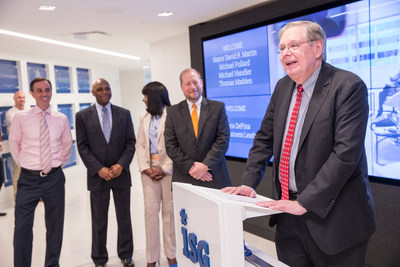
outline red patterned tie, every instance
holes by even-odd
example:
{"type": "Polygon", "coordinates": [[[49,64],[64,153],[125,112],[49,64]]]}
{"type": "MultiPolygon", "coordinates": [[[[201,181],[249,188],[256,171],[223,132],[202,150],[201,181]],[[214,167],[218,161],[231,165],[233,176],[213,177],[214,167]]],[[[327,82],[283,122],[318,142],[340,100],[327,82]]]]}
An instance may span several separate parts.
{"type": "Polygon", "coordinates": [[[289,161],[292,144],[297,120],[297,118],[301,101],[303,89],[301,83],[298,88],[295,105],[294,105],[291,116],[289,125],[284,144],[280,162],[280,178],[282,194],[281,200],[289,200],[289,161]]]}
{"type": "Polygon", "coordinates": [[[41,159],[42,169],[45,174],[47,174],[52,168],[51,156],[50,145],[50,138],[48,126],[45,118],[46,114],[45,112],[42,112],[42,117],[40,123],[40,147],[41,159]]]}

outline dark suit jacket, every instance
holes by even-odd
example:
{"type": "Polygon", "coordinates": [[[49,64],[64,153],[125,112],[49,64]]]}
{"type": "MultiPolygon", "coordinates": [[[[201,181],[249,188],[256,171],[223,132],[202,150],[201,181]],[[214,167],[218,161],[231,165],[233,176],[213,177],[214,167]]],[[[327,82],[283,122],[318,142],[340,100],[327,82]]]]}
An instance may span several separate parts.
{"type": "Polygon", "coordinates": [[[166,151],[168,155],[173,161],[173,182],[182,182],[214,188],[221,188],[231,185],[230,179],[226,164],[225,155],[229,145],[230,131],[224,105],[222,102],[214,101],[203,98],[200,112],[198,134],[198,138],[196,139],[194,132],[189,109],[186,100],[179,103],[168,108],[164,134],[166,151]],[[188,173],[195,161],[201,162],[208,166],[213,176],[212,182],[203,182],[192,177],[188,173]]]}
{"type": "Polygon", "coordinates": [[[131,186],[131,176],[129,168],[131,162],[135,151],[135,145],[136,141],[130,112],[126,109],[111,104],[112,120],[112,131],[108,145],[103,134],[95,105],[89,107],[76,113],[76,135],[79,154],[87,169],[88,186],[88,190],[93,191],[99,191],[108,188],[122,188],[131,186]],[[103,167],[110,167],[117,163],[123,166],[123,170],[120,176],[108,182],[98,176],[98,171],[103,167]]]}
{"type": "MultiPolygon", "coordinates": [[[[364,142],[369,110],[368,106],[366,85],[360,78],[352,73],[338,69],[328,64],[323,62],[319,76],[310,102],[301,133],[295,167],[296,182],[299,193],[298,201],[309,211],[305,215],[308,228],[314,240],[321,250],[328,254],[335,254],[369,238],[376,229],[375,212],[368,179],[367,164],[364,146],[364,142]]],[[[278,82],[260,129],[255,137],[253,146],[250,152],[243,177],[243,183],[255,188],[260,181],[265,170],[266,163],[274,154],[273,171],[274,188],[272,197],[279,200],[281,192],[279,178],[279,162],[286,120],[293,88],[295,84],[287,75],[278,82]]]]}

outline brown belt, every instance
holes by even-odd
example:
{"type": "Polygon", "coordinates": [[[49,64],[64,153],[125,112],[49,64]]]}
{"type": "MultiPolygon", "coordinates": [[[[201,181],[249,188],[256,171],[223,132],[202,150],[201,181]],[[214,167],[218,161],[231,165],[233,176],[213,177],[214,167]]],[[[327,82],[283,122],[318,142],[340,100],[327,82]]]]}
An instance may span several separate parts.
{"type": "Polygon", "coordinates": [[[151,154],[150,157],[152,160],[158,160],[159,162],[160,158],[159,154],[151,154]]]}

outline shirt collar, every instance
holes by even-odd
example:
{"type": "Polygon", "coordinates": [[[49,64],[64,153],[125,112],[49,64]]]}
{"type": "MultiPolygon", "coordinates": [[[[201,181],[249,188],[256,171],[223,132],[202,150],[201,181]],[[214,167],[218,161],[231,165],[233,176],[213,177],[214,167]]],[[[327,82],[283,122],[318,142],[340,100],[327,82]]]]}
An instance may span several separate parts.
{"type": "Polygon", "coordinates": [[[50,106],[45,110],[43,110],[37,106],[35,106],[32,108],[35,113],[36,114],[40,114],[44,112],[47,114],[51,114],[51,106],[50,106]]]}
{"type": "MultiPolygon", "coordinates": [[[[102,106],[96,102],[95,101],[95,105],[98,110],[102,110],[103,108],[103,106],[102,106]]],[[[111,110],[111,104],[109,101],[108,104],[107,103],[104,107],[108,109],[106,110],[111,110]]]]}
{"type": "MultiPolygon", "coordinates": [[[[200,96],[200,98],[193,104],[195,104],[197,108],[199,108],[202,102],[202,96],[200,96]]],[[[189,107],[189,109],[192,108],[193,103],[187,99],[186,100],[186,101],[189,107]]]]}
{"type": "MultiPolygon", "coordinates": [[[[320,72],[322,64],[322,62],[321,62],[317,69],[314,72],[302,85],[304,90],[306,94],[311,95],[312,95],[313,91],[320,72]]],[[[299,84],[296,84],[296,89],[298,85],[299,84]]]]}

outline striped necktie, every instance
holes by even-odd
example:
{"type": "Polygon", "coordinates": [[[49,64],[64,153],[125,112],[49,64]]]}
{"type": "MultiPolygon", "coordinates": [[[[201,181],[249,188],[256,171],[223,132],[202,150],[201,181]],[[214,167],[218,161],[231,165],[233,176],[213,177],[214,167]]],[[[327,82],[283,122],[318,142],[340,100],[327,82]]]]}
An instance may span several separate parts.
{"type": "Polygon", "coordinates": [[[43,111],[41,115],[40,126],[40,148],[41,158],[42,170],[45,174],[49,173],[52,168],[52,163],[50,145],[50,137],[48,125],[46,119],[46,112],[43,111]]]}
{"type": "Polygon", "coordinates": [[[281,157],[280,162],[280,178],[282,195],[281,199],[285,200],[289,200],[289,163],[290,155],[297,119],[298,114],[302,96],[303,88],[301,84],[297,86],[298,88],[295,105],[294,106],[292,112],[288,129],[285,140],[281,157]]]}
{"type": "Polygon", "coordinates": [[[103,107],[102,112],[102,121],[103,131],[105,138],[107,142],[108,144],[109,142],[111,131],[111,126],[109,113],[106,107],[103,107]]]}

